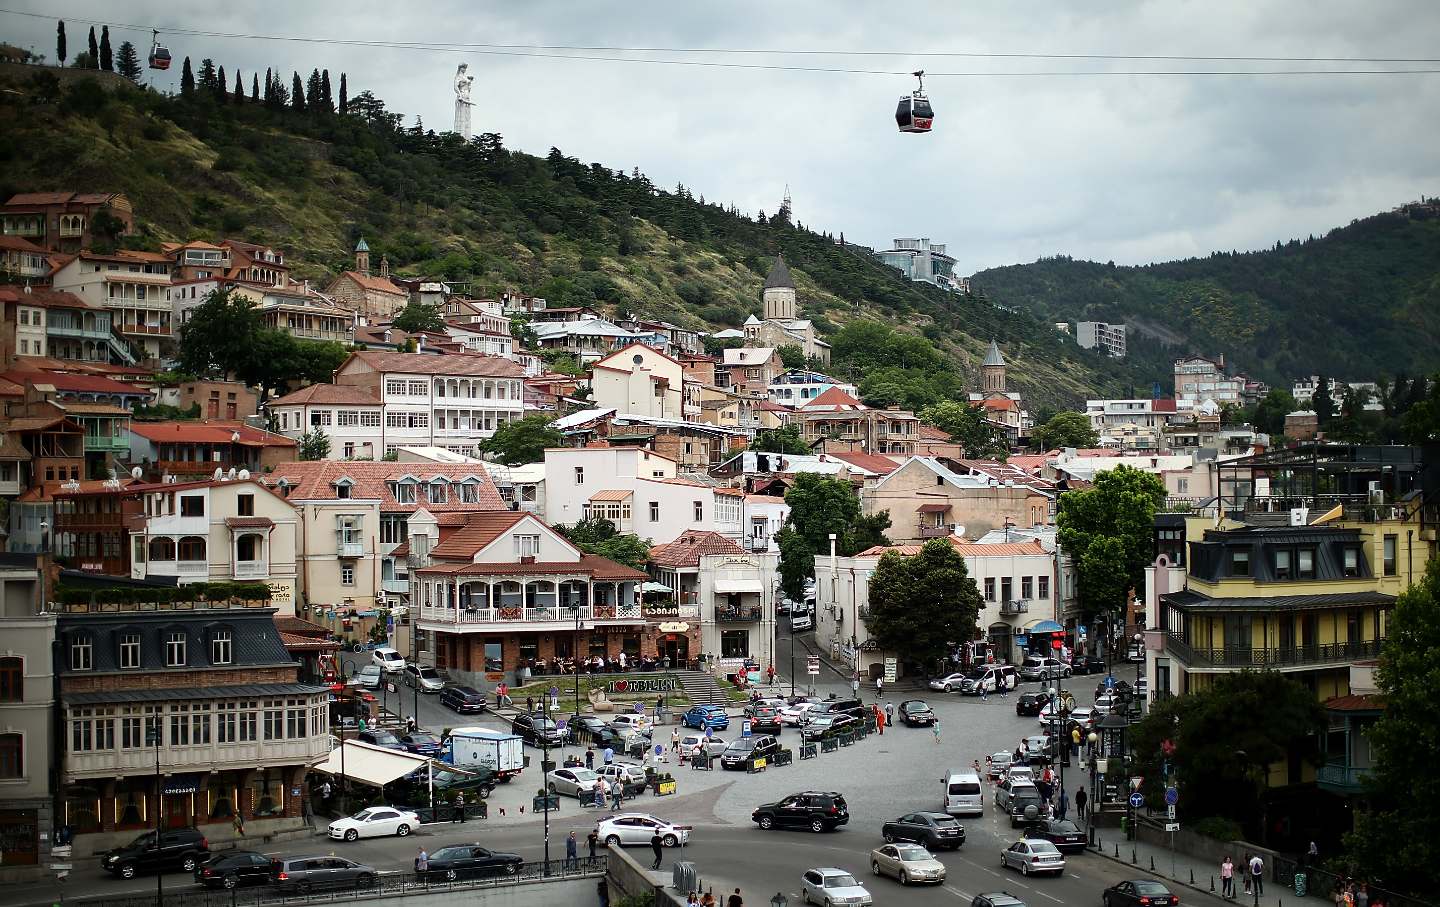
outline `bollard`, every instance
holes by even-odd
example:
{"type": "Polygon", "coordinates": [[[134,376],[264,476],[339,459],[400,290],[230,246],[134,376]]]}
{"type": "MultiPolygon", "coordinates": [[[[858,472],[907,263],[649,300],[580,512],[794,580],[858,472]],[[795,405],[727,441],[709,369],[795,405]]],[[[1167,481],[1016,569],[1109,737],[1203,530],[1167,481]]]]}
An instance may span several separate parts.
{"type": "Polygon", "coordinates": [[[1150,872],[1155,872],[1155,867],[1153,855],[1150,858],[1150,872]]]}
{"type": "Polygon", "coordinates": [[[1118,848],[1118,843],[1114,843],[1114,856],[1117,860],[1120,856],[1118,848]]]}
{"type": "Polygon", "coordinates": [[[1191,868],[1190,873],[1190,885],[1195,885],[1195,879],[1194,875],[1193,868],[1191,868]]]}
{"type": "Polygon", "coordinates": [[[1134,847],[1132,847],[1132,865],[1138,865],[1138,855],[1134,847]]]}

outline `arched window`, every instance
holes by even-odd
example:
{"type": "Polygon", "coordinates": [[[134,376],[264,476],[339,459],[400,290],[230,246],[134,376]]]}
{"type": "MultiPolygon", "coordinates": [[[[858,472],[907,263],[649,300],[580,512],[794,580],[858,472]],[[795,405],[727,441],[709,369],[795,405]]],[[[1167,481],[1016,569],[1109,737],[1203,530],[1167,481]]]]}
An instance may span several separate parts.
{"type": "Polygon", "coordinates": [[[206,546],[206,541],[203,537],[191,536],[180,538],[178,546],[178,560],[183,561],[207,561],[206,546]]]}
{"type": "Polygon", "coordinates": [[[176,549],[174,540],[167,537],[158,537],[151,539],[149,545],[149,558],[150,562],[165,561],[174,561],[176,557],[176,549]]]}

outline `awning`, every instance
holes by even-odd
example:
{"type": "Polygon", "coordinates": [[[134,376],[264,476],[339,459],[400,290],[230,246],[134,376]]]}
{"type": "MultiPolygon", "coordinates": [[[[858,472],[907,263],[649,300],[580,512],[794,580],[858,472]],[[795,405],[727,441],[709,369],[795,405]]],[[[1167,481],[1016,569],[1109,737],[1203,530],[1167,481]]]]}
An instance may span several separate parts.
{"type": "Polygon", "coordinates": [[[184,773],[165,777],[163,790],[165,795],[179,795],[197,793],[201,788],[206,773],[184,773]]]}
{"type": "Polygon", "coordinates": [[[589,498],[590,502],[601,501],[614,501],[621,502],[631,498],[634,491],[621,489],[607,489],[598,491],[589,498]]]}
{"type": "Polygon", "coordinates": [[[343,776],[374,786],[379,786],[406,776],[425,766],[430,761],[427,757],[397,750],[379,747],[357,741],[347,741],[331,752],[327,758],[314,766],[316,770],[338,777],[343,776]]]}
{"type": "Polygon", "coordinates": [[[1063,626],[1052,620],[1037,619],[1026,624],[1024,628],[1028,633],[1036,634],[1053,633],[1061,633],[1065,632],[1063,626]]]}
{"type": "Polygon", "coordinates": [[[645,593],[670,593],[674,591],[670,586],[659,582],[651,581],[642,584],[641,591],[645,593]]]}
{"type": "Polygon", "coordinates": [[[948,503],[928,503],[922,504],[917,508],[917,512],[940,513],[950,510],[952,505],[948,503]]]}
{"type": "Polygon", "coordinates": [[[733,580],[719,579],[715,581],[714,590],[719,593],[763,593],[763,587],[759,579],[737,579],[733,580]]]}

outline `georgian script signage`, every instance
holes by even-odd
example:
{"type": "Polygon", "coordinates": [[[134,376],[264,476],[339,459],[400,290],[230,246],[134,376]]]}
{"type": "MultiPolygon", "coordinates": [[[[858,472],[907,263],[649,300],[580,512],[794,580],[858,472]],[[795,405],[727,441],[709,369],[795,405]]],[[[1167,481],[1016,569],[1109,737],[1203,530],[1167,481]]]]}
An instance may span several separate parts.
{"type": "Polygon", "coordinates": [[[663,618],[667,617],[678,618],[680,610],[678,603],[664,603],[660,604],[645,604],[643,607],[643,614],[649,618],[663,618]]]}
{"type": "Polygon", "coordinates": [[[679,688],[675,677],[666,677],[637,679],[621,679],[608,682],[606,686],[606,692],[618,694],[633,693],[660,693],[671,692],[679,688]]]}
{"type": "Polygon", "coordinates": [[[753,559],[746,557],[724,557],[718,562],[717,566],[737,565],[754,567],[756,565],[753,559]]]}

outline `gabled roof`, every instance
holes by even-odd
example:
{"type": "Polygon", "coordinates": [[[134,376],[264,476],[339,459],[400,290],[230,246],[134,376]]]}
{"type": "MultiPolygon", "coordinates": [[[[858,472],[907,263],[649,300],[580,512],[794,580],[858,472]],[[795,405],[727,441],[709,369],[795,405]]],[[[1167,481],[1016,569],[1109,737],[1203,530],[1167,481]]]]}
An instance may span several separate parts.
{"type": "Polygon", "coordinates": [[[795,285],[789,269],[783,258],[783,255],[778,255],[773,263],[765,282],[764,288],[794,288],[795,285]]]}
{"type": "MultiPolygon", "coordinates": [[[[72,293],[45,288],[8,285],[0,287],[0,300],[39,307],[54,308],[100,309],[96,306],[91,306],[72,293]]],[[[0,240],[14,238],[0,236],[0,240]]],[[[4,247],[4,243],[0,243],[0,248],[4,247]]]]}
{"type": "Polygon", "coordinates": [[[16,367],[0,376],[4,379],[24,386],[39,385],[51,385],[59,392],[108,394],[148,398],[153,395],[149,389],[132,384],[117,381],[97,375],[88,375],[32,370],[25,367],[24,357],[17,357],[16,367]]]}
{"type": "Polygon", "coordinates": [[[47,254],[47,250],[21,237],[20,236],[0,236],[0,249],[6,249],[37,254],[47,254]]]}
{"type": "Polygon", "coordinates": [[[993,367],[998,366],[1003,368],[1006,364],[996,341],[992,339],[988,350],[982,365],[986,367],[993,367]]]}
{"type": "Polygon", "coordinates": [[[340,481],[348,479],[351,484],[350,499],[379,500],[382,512],[412,512],[422,508],[434,513],[449,511],[479,512],[504,510],[505,506],[488,472],[478,464],[454,464],[320,460],[277,464],[264,478],[266,484],[275,489],[283,479],[289,491],[286,498],[296,501],[323,500],[341,500],[336,490],[340,481]],[[452,483],[477,482],[476,503],[461,502],[452,490],[445,504],[428,503],[421,494],[415,503],[401,504],[394,497],[387,482],[410,476],[423,484],[439,475],[448,478],[452,483]]]}
{"type": "Polygon", "coordinates": [[[630,371],[625,366],[610,365],[611,360],[615,360],[632,350],[638,348],[648,353],[653,354],[678,366],[683,367],[680,362],[673,357],[655,348],[639,342],[629,344],[594,363],[593,367],[611,369],[619,371],[630,371]]]}
{"type": "Polygon", "coordinates": [[[495,512],[476,513],[466,524],[432,549],[432,556],[438,559],[462,559],[468,561],[518,523],[534,515],[521,511],[502,510],[495,512]]]}
{"type": "Polygon", "coordinates": [[[740,347],[723,350],[723,361],[726,366],[759,366],[769,361],[775,354],[774,348],[768,347],[753,348],[749,347],[740,347]]]}
{"type": "Polygon", "coordinates": [[[441,564],[412,571],[424,574],[507,576],[544,576],[586,574],[597,580],[620,581],[643,581],[650,578],[643,572],[595,555],[583,554],[573,562],[496,563],[475,563],[441,564]]]}
{"type": "Polygon", "coordinates": [[[403,296],[409,296],[406,291],[386,278],[369,275],[362,272],[352,270],[342,272],[330,285],[327,289],[327,293],[332,291],[335,285],[343,279],[348,278],[365,290],[403,296]]]}
{"type": "MultiPolygon", "coordinates": [[[[1049,557],[1050,553],[1038,542],[1032,540],[991,545],[971,543],[952,535],[945,538],[953,548],[964,557],[1009,556],[1042,556],[1049,557]]],[[[923,545],[899,545],[897,546],[875,546],[859,553],[856,557],[876,557],[892,551],[908,557],[920,553],[923,545]]]]}
{"type": "Polygon", "coordinates": [[[698,568],[700,556],[713,554],[743,556],[744,552],[737,544],[724,536],[712,531],[687,531],[672,542],[656,546],[650,549],[648,557],[651,563],[661,567],[680,568],[685,567],[698,568]]]}
{"type": "Polygon", "coordinates": [[[366,388],[345,385],[315,384],[301,389],[269,402],[266,407],[297,405],[343,405],[380,406],[382,401],[366,388]]]}
{"type": "Polygon", "coordinates": [[[297,442],[281,435],[253,427],[243,422],[223,420],[207,420],[196,422],[132,422],[129,428],[130,432],[154,443],[182,443],[237,444],[250,447],[297,447],[297,442]]]}
{"type": "Polygon", "coordinates": [[[833,459],[837,459],[866,471],[880,475],[887,475],[897,470],[901,464],[891,457],[878,454],[851,452],[843,453],[830,453],[826,455],[833,459]]]}
{"type": "Polygon", "coordinates": [[[470,353],[461,353],[441,355],[377,351],[360,351],[353,353],[337,370],[337,374],[344,373],[351,363],[359,361],[382,373],[419,374],[444,376],[524,378],[524,368],[507,358],[470,353]]]}
{"type": "Polygon", "coordinates": [[[863,403],[839,387],[833,385],[828,387],[819,395],[800,407],[801,411],[810,412],[845,410],[862,411],[868,409],[863,403]]]}

